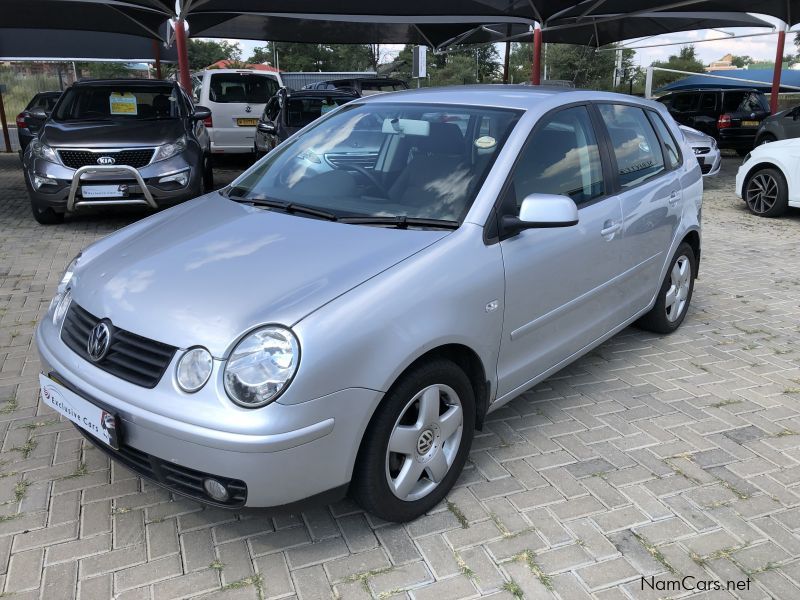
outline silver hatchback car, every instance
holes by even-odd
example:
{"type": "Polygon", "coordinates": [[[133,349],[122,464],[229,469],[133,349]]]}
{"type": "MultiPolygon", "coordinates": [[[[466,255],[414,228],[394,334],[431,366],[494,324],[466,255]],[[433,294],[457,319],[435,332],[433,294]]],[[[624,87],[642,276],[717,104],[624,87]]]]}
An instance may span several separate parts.
{"type": "Polygon", "coordinates": [[[686,316],[700,257],[701,171],[696,159],[663,105],[622,95],[559,89],[487,86],[409,91],[359,99],[329,113],[287,140],[226,188],[142,220],[86,248],[69,266],[35,337],[43,362],[42,400],[74,422],[93,444],[129,468],[177,493],[224,507],[293,505],[304,499],[331,500],[347,492],[367,510],[387,520],[408,521],[435,507],[454,485],[467,458],[474,432],[490,413],[634,322],[661,334],[676,330],[686,316]]]}

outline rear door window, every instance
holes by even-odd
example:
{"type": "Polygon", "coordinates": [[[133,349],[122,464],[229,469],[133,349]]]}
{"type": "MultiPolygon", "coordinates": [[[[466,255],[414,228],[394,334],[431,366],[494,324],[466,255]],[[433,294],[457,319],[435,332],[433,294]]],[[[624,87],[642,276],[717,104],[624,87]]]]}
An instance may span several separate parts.
{"type": "Polygon", "coordinates": [[[619,183],[622,188],[631,188],[659,175],[665,171],[665,164],[659,140],[644,111],[639,107],[617,104],[599,104],[598,107],[612,143],[617,165],[619,183]]]}
{"type": "Polygon", "coordinates": [[[717,95],[713,93],[704,93],[701,97],[700,107],[702,111],[707,112],[713,112],[716,107],[716,99],[717,95]]]}
{"type": "Polygon", "coordinates": [[[279,87],[278,83],[274,78],[265,75],[244,73],[212,73],[210,79],[209,99],[216,103],[235,103],[264,104],[277,92],[279,87]]]}
{"type": "Polygon", "coordinates": [[[695,109],[697,105],[698,95],[691,93],[683,93],[676,95],[672,103],[672,108],[677,111],[684,112],[695,109]]]}

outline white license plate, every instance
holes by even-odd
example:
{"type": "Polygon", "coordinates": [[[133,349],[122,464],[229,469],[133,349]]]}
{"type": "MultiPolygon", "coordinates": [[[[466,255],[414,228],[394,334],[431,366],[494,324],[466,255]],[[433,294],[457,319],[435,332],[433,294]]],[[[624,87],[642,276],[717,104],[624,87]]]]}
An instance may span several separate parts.
{"type": "Polygon", "coordinates": [[[117,198],[125,196],[125,192],[121,190],[119,185],[85,185],[81,187],[81,194],[83,198],[117,198]]]}
{"type": "Polygon", "coordinates": [[[118,438],[117,417],[86,400],[52,379],[40,373],[41,398],[49,406],[72,421],[98,439],[113,448],[118,450],[118,438]]]}

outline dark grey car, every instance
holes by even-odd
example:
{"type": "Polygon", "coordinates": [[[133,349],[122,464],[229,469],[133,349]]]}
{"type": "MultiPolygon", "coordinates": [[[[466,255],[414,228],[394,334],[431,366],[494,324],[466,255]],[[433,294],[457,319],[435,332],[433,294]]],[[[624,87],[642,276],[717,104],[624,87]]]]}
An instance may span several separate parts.
{"type": "Polygon", "coordinates": [[[781,111],[765,119],[762,122],[756,134],[756,145],[787,139],[800,137],[800,106],[781,111]]]}
{"type": "Polygon", "coordinates": [[[141,205],[156,208],[172,205],[203,194],[213,183],[210,159],[210,141],[202,120],[210,115],[209,109],[194,105],[177,83],[157,80],[82,80],[66,90],[23,156],[26,183],[34,216],[42,225],[62,222],[65,213],[87,206],[141,205]]]}
{"type": "Polygon", "coordinates": [[[61,94],[60,91],[38,92],[20,113],[16,116],[16,121],[18,137],[20,147],[19,154],[21,160],[24,155],[24,152],[31,140],[36,137],[38,131],[52,111],[61,94]]]}

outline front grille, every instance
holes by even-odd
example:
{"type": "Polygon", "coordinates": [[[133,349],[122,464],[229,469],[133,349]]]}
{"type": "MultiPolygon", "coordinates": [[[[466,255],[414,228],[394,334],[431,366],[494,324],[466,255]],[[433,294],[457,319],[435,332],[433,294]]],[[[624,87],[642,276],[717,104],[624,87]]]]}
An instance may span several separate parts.
{"type": "Polygon", "coordinates": [[[97,439],[89,433],[76,425],[77,429],[99,449],[109,456],[143,477],[152,480],[174,492],[206,503],[233,508],[243,506],[247,498],[247,486],[243,481],[209,474],[172,463],[121,443],[119,450],[115,450],[97,439]],[[202,481],[207,478],[213,478],[226,487],[230,498],[223,502],[212,500],[205,492],[202,481]]]}
{"type": "Polygon", "coordinates": [[[114,159],[114,165],[124,165],[136,168],[140,168],[149,164],[155,151],[152,147],[147,149],[140,149],[113,151],[106,152],[100,151],[72,150],[59,150],[58,152],[61,160],[64,165],[70,168],[76,169],[85,166],[97,166],[99,157],[110,157],[114,159]]]}
{"type": "Polygon", "coordinates": [[[81,357],[98,367],[128,382],[147,388],[155,387],[168,367],[176,350],[175,347],[152,340],[109,325],[111,332],[111,340],[109,349],[105,357],[96,363],[88,356],[87,347],[90,332],[100,320],[73,302],[70,306],[62,326],[61,338],[68,347],[81,357]]]}
{"type": "Polygon", "coordinates": [[[707,154],[711,151],[711,147],[694,147],[693,149],[695,154],[707,154]]]}

